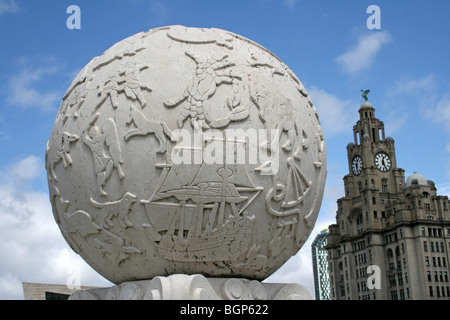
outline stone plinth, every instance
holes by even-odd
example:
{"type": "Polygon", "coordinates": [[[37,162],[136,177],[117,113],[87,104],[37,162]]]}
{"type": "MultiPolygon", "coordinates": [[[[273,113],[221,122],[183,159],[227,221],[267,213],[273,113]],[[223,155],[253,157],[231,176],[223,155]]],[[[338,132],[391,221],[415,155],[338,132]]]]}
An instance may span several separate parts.
{"type": "Polygon", "coordinates": [[[176,274],[166,277],[156,277],[150,280],[125,282],[119,285],[108,288],[98,288],[78,291],[71,295],[70,300],[311,300],[312,296],[306,288],[299,284],[263,283],[255,280],[251,280],[240,278],[207,278],[199,274],[191,275],[176,274]]]}

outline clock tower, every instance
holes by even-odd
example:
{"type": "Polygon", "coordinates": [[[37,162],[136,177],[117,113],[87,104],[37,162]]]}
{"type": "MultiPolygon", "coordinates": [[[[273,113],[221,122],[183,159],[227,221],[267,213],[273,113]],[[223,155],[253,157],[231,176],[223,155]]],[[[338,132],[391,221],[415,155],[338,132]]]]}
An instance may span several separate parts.
{"type": "Polygon", "coordinates": [[[385,136],[384,123],[375,117],[375,109],[367,99],[368,89],[362,93],[365,100],[359,108],[359,119],[353,127],[353,141],[347,145],[348,174],[343,177],[345,195],[337,200],[336,223],[329,226],[326,248],[328,255],[331,295],[332,299],[450,299],[450,249],[450,202],[447,196],[438,195],[434,182],[417,173],[412,174],[405,182],[405,171],[397,166],[394,139],[385,136]]]}
{"type": "Polygon", "coordinates": [[[349,143],[347,147],[349,174],[344,177],[344,182],[346,197],[353,197],[370,196],[371,200],[375,204],[384,197],[389,198],[390,194],[394,194],[398,193],[405,178],[403,169],[397,167],[394,139],[390,137],[385,137],[384,123],[375,116],[375,110],[370,102],[366,101],[360,106],[359,113],[360,118],[353,127],[354,142],[349,143]]]}

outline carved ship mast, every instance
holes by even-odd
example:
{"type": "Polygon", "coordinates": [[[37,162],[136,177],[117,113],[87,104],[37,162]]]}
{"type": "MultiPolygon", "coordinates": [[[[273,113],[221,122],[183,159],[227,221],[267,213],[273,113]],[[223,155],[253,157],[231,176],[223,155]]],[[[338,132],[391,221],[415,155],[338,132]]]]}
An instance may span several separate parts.
{"type": "Polygon", "coordinates": [[[167,259],[179,261],[232,261],[248,250],[253,228],[253,218],[248,216],[246,209],[263,189],[254,185],[249,176],[245,164],[176,164],[164,163],[156,165],[163,169],[159,182],[153,195],[149,201],[141,201],[154,209],[149,213],[160,215],[164,214],[173,216],[166,230],[161,230],[162,236],[158,244],[158,252],[167,259]]]}

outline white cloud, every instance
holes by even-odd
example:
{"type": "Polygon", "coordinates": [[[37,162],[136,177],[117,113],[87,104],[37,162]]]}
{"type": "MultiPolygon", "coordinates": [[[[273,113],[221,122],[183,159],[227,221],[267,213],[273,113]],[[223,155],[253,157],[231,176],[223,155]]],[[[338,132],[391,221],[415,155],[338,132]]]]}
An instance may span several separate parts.
{"type": "Polygon", "coordinates": [[[0,0],[0,17],[2,14],[11,13],[15,13],[19,11],[19,6],[16,0],[0,0]]]}
{"type": "Polygon", "coordinates": [[[353,105],[351,101],[347,100],[343,100],[335,95],[327,92],[326,91],[315,86],[313,86],[307,90],[317,109],[322,127],[327,138],[330,136],[340,133],[348,131],[348,128],[352,128],[352,123],[356,121],[357,113],[357,107],[353,105]]]}
{"type": "Polygon", "coordinates": [[[375,57],[382,47],[384,45],[390,42],[392,37],[387,31],[379,31],[381,32],[370,31],[372,32],[360,35],[357,42],[354,46],[344,53],[337,57],[336,61],[341,65],[345,72],[352,74],[356,74],[363,70],[368,68],[374,61],[375,57]]]}
{"type": "Polygon", "coordinates": [[[31,183],[34,178],[43,177],[44,173],[44,165],[40,158],[36,156],[30,156],[23,159],[18,160],[12,164],[8,166],[5,170],[0,170],[1,177],[0,181],[0,185],[7,185],[18,192],[21,192],[30,189],[31,183]]]}
{"type": "Polygon", "coordinates": [[[75,252],[73,252],[62,236],[53,216],[48,193],[34,192],[22,187],[13,177],[17,178],[24,184],[42,175],[44,169],[41,165],[41,160],[34,156],[30,156],[21,160],[1,172],[8,172],[8,176],[2,173],[0,183],[0,254],[1,258],[0,269],[0,299],[23,299],[22,282],[34,282],[66,284],[69,278],[75,274],[79,274],[80,285],[94,285],[107,286],[112,285],[90,268],[75,252]]]}
{"type": "Polygon", "coordinates": [[[19,161],[10,168],[9,173],[14,177],[20,179],[32,179],[38,176],[42,171],[43,165],[39,157],[33,156],[29,156],[19,161]]]}
{"type": "Polygon", "coordinates": [[[41,61],[34,61],[37,59],[22,58],[19,62],[19,68],[18,72],[11,76],[9,80],[9,85],[8,89],[9,93],[7,100],[9,104],[25,108],[39,108],[43,110],[48,110],[53,108],[57,105],[61,98],[61,93],[55,90],[51,91],[47,91],[40,88],[48,76],[55,74],[59,70],[56,64],[52,59],[46,58],[41,59],[41,61]]]}

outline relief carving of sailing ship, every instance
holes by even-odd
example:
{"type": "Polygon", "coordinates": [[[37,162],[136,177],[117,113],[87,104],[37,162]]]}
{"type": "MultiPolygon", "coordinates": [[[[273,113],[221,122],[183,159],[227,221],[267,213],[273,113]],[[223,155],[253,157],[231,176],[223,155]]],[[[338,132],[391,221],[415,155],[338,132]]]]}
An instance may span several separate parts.
{"type": "Polygon", "coordinates": [[[140,200],[145,205],[150,220],[161,235],[161,239],[157,244],[158,252],[167,259],[178,261],[232,261],[248,251],[252,236],[255,217],[249,215],[246,209],[264,188],[255,186],[249,176],[245,165],[229,164],[182,164],[162,163],[155,165],[163,170],[154,194],[149,200],[140,200]]]}

